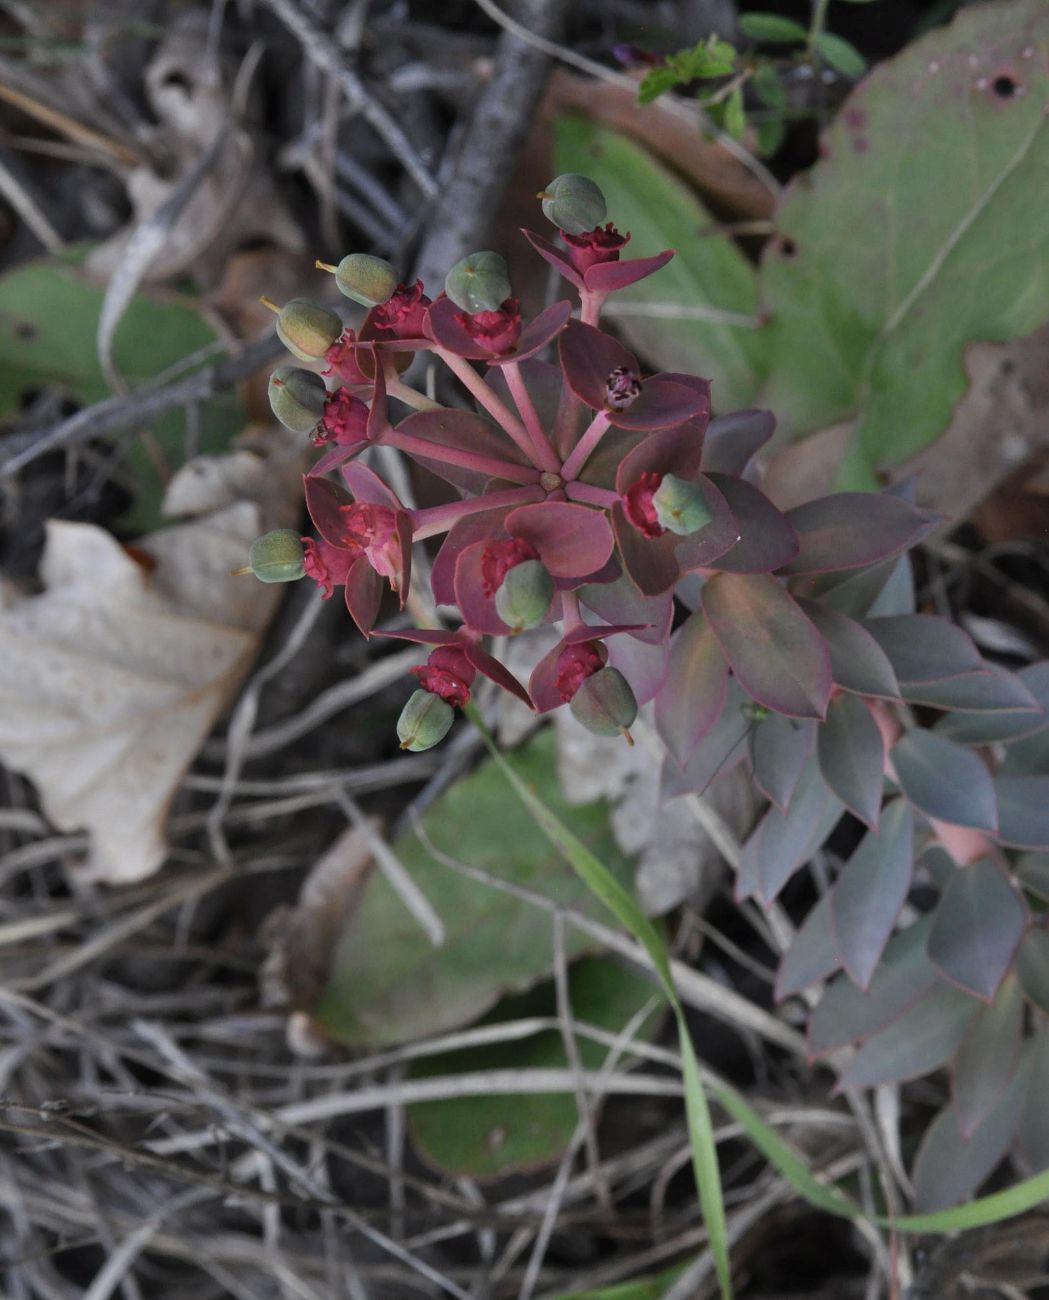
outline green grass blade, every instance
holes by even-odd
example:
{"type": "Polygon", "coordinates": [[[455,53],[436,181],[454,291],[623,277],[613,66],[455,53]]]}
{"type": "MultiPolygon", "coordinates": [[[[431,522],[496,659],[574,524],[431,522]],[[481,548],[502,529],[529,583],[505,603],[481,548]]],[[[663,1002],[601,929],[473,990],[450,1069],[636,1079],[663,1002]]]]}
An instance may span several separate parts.
{"type": "Polygon", "coordinates": [[[654,964],[677,1020],[681,1042],[687,1118],[694,1169],[700,1201],[723,1300],[732,1300],[732,1289],[724,1205],[711,1119],[702,1083],[700,1069],[683,1010],[674,987],[667,954],[658,932],[631,896],[597,858],[521,779],[497,746],[472,705],[466,710],[478,727],[492,755],[517,794],[555,846],[596,895],[643,946],[654,964]]]}

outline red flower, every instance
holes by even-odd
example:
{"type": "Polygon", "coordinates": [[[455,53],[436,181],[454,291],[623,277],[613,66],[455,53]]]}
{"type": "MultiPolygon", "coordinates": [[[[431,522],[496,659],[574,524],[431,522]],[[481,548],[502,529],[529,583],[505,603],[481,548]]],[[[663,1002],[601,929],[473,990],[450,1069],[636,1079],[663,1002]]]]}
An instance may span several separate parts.
{"type": "Polygon", "coordinates": [[[659,523],[653,499],[662,481],[662,475],[651,471],[646,471],[623,493],[622,497],[625,513],[632,524],[646,537],[653,538],[661,536],[666,530],[659,523]]]}
{"type": "Polygon", "coordinates": [[[345,584],[349,570],[362,553],[357,545],[345,548],[334,546],[322,539],[318,540],[302,537],[305,550],[303,565],[306,576],[312,578],[322,590],[322,598],[326,600],[332,596],[334,588],[345,584]]]}
{"type": "Polygon", "coordinates": [[[367,439],[368,407],[360,398],[352,395],[343,387],[328,395],[321,424],[314,436],[313,442],[318,445],[333,444],[343,446],[352,446],[367,439]]]}
{"type": "Polygon", "coordinates": [[[509,570],[524,561],[539,559],[539,552],[529,542],[518,538],[490,541],[485,548],[481,561],[482,590],[485,597],[490,599],[494,597],[509,570]]]}
{"type": "Polygon", "coordinates": [[[600,263],[617,262],[620,257],[620,250],[630,239],[630,235],[621,235],[612,222],[608,222],[604,227],[599,226],[581,235],[572,235],[561,229],[560,235],[567,248],[568,260],[581,276],[592,266],[600,263]]]}
{"type": "Polygon", "coordinates": [[[388,301],[372,309],[368,315],[368,320],[373,329],[381,333],[389,333],[398,338],[421,338],[424,334],[424,324],[431,301],[424,293],[422,282],[417,280],[412,286],[400,285],[388,301]]]}
{"type": "Polygon", "coordinates": [[[606,665],[607,659],[607,651],[597,640],[589,640],[567,645],[562,651],[556,662],[554,678],[557,690],[562,702],[566,703],[570,701],[584,681],[606,665]]]}
{"type": "Polygon", "coordinates": [[[347,328],[336,342],[328,350],[325,355],[328,366],[322,373],[326,375],[336,374],[343,383],[355,386],[370,386],[374,378],[362,369],[357,361],[358,339],[354,330],[347,328]]]}
{"type": "Polygon", "coordinates": [[[470,700],[470,687],[476,675],[476,669],[460,646],[450,644],[438,647],[429,656],[426,664],[417,666],[411,670],[417,677],[422,688],[438,696],[454,707],[464,707],[470,700]]]}
{"type": "Polygon", "coordinates": [[[473,314],[462,312],[455,313],[454,319],[482,349],[494,356],[505,355],[513,350],[521,334],[522,324],[520,305],[518,299],[510,298],[505,300],[498,311],[484,311],[473,314]]]}

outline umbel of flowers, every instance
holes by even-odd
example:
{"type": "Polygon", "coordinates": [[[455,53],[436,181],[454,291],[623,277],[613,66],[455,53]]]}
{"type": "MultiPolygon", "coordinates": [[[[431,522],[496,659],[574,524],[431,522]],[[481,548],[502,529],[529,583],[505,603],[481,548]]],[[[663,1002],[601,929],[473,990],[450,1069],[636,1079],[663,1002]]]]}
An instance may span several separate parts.
{"type": "Polygon", "coordinates": [[[316,368],[279,367],[270,380],[272,410],[289,429],[310,437],[323,452],[305,479],[305,498],[317,537],[301,539],[287,529],[258,539],[251,567],[265,582],[311,576],[330,597],[338,587],[360,632],[373,635],[385,583],[406,603],[414,543],[443,535],[433,568],[434,597],[458,612],[457,627],[381,633],[433,646],[398,725],[403,748],[426,749],[445,736],[480,672],[542,713],[565,704],[598,735],[628,734],[639,705],[655,698],[671,751],[682,765],[719,714],[731,676],[757,704],[793,718],[822,719],[837,688],[825,630],[788,588],[789,579],[870,565],[906,550],[928,530],[931,520],[899,497],[838,496],[784,515],[755,486],[750,462],[774,431],[771,413],[754,410],[712,417],[709,381],[682,373],[644,374],[635,356],[599,324],[608,295],[662,269],[674,255],[668,249],[630,260],[622,255],[630,237],[609,222],[601,189],[583,175],[557,177],[539,197],[561,243],[524,231],[533,248],[578,292],[579,310],[563,299],[526,322],[499,253],[481,250],[450,268],[442,291],[431,298],[421,282],[403,283],[388,262],[352,253],[331,269],[341,292],[369,308],[359,331],[349,330],[329,307],[297,299],[277,309],[277,332],[293,355],[316,368]],[[459,496],[443,506],[409,510],[362,455],[373,445],[393,446],[451,483],[459,496]],[[546,622],[559,624],[561,637],[523,685],[483,647],[487,637],[512,635],[546,622]],[[427,351],[452,371],[471,407],[439,405],[401,379],[416,352],[427,351]],[[696,607],[673,639],[674,616],[696,607]]]}

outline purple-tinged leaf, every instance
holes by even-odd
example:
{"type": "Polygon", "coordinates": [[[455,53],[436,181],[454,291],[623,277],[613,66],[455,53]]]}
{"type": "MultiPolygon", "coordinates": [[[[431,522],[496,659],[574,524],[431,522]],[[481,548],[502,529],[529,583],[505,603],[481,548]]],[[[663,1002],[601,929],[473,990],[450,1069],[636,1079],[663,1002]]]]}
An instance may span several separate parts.
{"type": "Polygon", "coordinates": [[[674,587],[684,572],[710,566],[735,543],[739,535],[738,526],[723,496],[709,480],[700,474],[693,482],[701,493],[711,518],[709,523],[694,533],[683,536],[668,531],[655,538],[645,537],[630,521],[621,505],[617,504],[612,509],[612,523],[624,567],[632,580],[644,595],[658,595],[674,587]]]}
{"type": "Polygon", "coordinates": [[[983,744],[1013,741],[1039,732],[1049,727],[1049,663],[1035,663],[1014,674],[988,663],[986,676],[961,678],[933,688],[948,692],[950,687],[957,687],[964,703],[941,703],[936,700],[930,701],[939,707],[972,710],[976,707],[966,693],[984,692],[984,700],[993,689],[995,699],[1002,700],[1008,690],[1010,697],[1009,709],[999,703],[993,713],[958,712],[937,722],[936,730],[964,743],[983,744]]]}
{"type": "Polygon", "coordinates": [[[397,510],[395,526],[399,553],[395,576],[390,579],[392,589],[397,593],[401,610],[405,609],[411,580],[413,531],[411,516],[405,509],[397,510]]]}
{"type": "Polygon", "coordinates": [[[841,962],[852,979],[860,988],[867,990],[910,889],[914,864],[912,811],[904,800],[896,799],[888,805],[882,815],[880,833],[868,832],[844,867],[830,894],[834,931],[841,962]]]}
{"type": "Polygon", "coordinates": [[[955,1053],[980,1005],[973,997],[947,984],[936,984],[895,1019],[868,1037],[842,1072],[836,1090],[840,1091],[854,1087],[867,1087],[914,1078],[943,1066],[955,1053]]]}
{"type": "Polygon", "coordinates": [[[779,568],[796,555],[798,548],[797,535],[784,516],[763,493],[743,479],[729,475],[713,473],[708,476],[725,498],[739,526],[741,539],[717,560],[719,570],[738,573],[766,573],[779,568]]]}
{"type": "Polygon", "coordinates": [[[498,367],[512,362],[517,363],[527,360],[546,347],[565,327],[571,316],[571,305],[566,299],[553,304],[525,325],[512,352],[497,356],[487,355],[486,359],[490,366],[498,367]]]}
{"type": "Polygon", "coordinates": [[[909,555],[903,554],[894,561],[885,562],[889,567],[887,580],[878,592],[867,612],[867,617],[885,617],[916,613],[916,596],[912,564],[909,555]]]}
{"type": "Polygon", "coordinates": [[[642,440],[621,458],[615,477],[616,490],[622,494],[639,480],[644,473],[669,474],[691,481],[698,474],[703,448],[703,438],[691,424],[682,428],[661,430],[642,440]]]}
{"type": "Polygon", "coordinates": [[[930,959],[949,980],[986,1001],[992,1000],[1011,966],[1029,921],[1029,915],[1024,902],[1003,871],[987,858],[956,871],[947,885],[934,913],[927,948],[930,959]]]}
{"type": "Polygon", "coordinates": [[[983,670],[983,661],[972,639],[958,626],[941,616],[919,614],[868,618],[863,624],[889,658],[901,687],[930,682],[940,682],[983,670]]]}
{"type": "Polygon", "coordinates": [[[395,511],[402,510],[403,506],[394,492],[377,473],[368,466],[360,462],[355,462],[342,467],[342,476],[356,500],[369,504],[380,505],[395,511]]]}
{"type": "Polygon", "coordinates": [[[841,816],[843,806],[824,784],[814,758],[805,768],[786,814],[774,807],[769,809],[744,845],[737,887],[737,898],[741,899],[756,891],[766,905],[774,901],[792,875],[823,843],[841,816]]]}
{"type": "Polygon", "coordinates": [[[571,319],[562,333],[559,342],[561,364],[568,384],[574,393],[587,405],[598,412],[605,409],[609,376],[615,370],[621,367],[639,377],[640,371],[636,357],[611,336],[589,325],[571,319]]]}
{"type": "Polygon", "coordinates": [[[993,1109],[967,1140],[960,1126],[958,1116],[953,1106],[946,1106],[927,1129],[917,1152],[912,1174],[915,1188],[915,1208],[920,1213],[935,1212],[958,1204],[967,1199],[990,1174],[1007,1153],[1018,1127],[1029,1083],[1031,1062],[1029,1053],[1023,1052],[1007,1089],[993,1109]]]}
{"type": "Polygon", "coordinates": [[[1017,979],[1010,977],[1003,983],[993,1003],[981,1010],[973,1020],[955,1056],[951,1070],[952,1100],[963,1139],[967,1141],[976,1129],[996,1106],[1014,1074],[1018,1064],[1023,1032],[1023,997],[1017,979]]]}
{"type": "Polygon", "coordinates": [[[503,526],[507,511],[503,506],[491,509],[477,512],[466,516],[450,529],[435,558],[431,574],[431,580],[434,597],[439,604],[453,605],[457,604],[454,583],[455,567],[459,557],[466,548],[478,542],[497,539],[504,540],[510,537],[503,526]]]}
{"type": "Polygon", "coordinates": [[[989,662],[984,662],[982,670],[944,681],[927,683],[918,701],[945,710],[984,714],[1010,713],[1025,714],[1042,712],[1042,705],[1018,675],[989,662]]]}
{"type": "Polygon", "coordinates": [[[307,509],[311,519],[320,536],[328,543],[335,546],[346,546],[347,538],[343,508],[353,504],[353,498],[345,488],[327,479],[307,475],[304,480],[304,492],[307,509]]]}
{"type": "MultiPolygon", "coordinates": [[[[871,616],[882,596],[894,582],[894,575],[901,566],[909,566],[908,556],[902,556],[897,559],[855,570],[802,576],[793,579],[790,584],[794,595],[817,601],[824,607],[856,619],[871,616]]],[[[877,611],[882,615],[913,612],[913,603],[908,609],[891,608],[877,611]]]]}
{"type": "Polygon", "coordinates": [[[1015,871],[1018,881],[1026,890],[1045,902],[1049,902],[1049,853],[1041,852],[1029,852],[1023,854],[1016,865],[1015,871]]]}
{"type": "Polygon", "coordinates": [[[859,695],[893,699],[899,698],[900,690],[890,661],[875,639],[862,625],[846,615],[807,600],[799,599],[799,606],[824,638],[828,647],[833,683],[843,689],[859,695]]]}
{"type": "Polygon", "coordinates": [[[974,752],[930,732],[914,729],[905,734],[891,749],[889,756],[899,784],[908,799],[928,817],[955,825],[990,831],[997,830],[997,803],[993,781],[987,767],[974,752]]]}
{"type": "Polygon", "coordinates": [[[708,426],[704,445],[703,466],[705,472],[742,476],[752,458],[771,438],[775,427],[775,419],[771,411],[752,409],[733,412],[713,419],[708,426]]]}
{"type": "Polygon", "coordinates": [[[789,511],[787,517],[799,536],[800,552],[782,571],[786,574],[806,574],[851,569],[875,564],[909,549],[930,532],[939,520],[895,496],[847,492],[817,499],[789,511]]]}
{"type": "Polygon", "coordinates": [[[638,397],[624,410],[607,410],[611,425],[629,430],[652,431],[678,426],[687,421],[697,421],[709,413],[709,398],[682,384],[656,378],[643,381],[638,397]]]}
{"type": "Polygon", "coordinates": [[[344,590],[344,597],[347,609],[362,635],[369,637],[377,619],[382,597],[382,581],[363,553],[349,568],[344,590]]]}
{"type": "Polygon", "coordinates": [[[716,780],[728,774],[742,761],[746,754],[745,740],[753,724],[746,711],[750,701],[734,679],[730,679],[721,715],[691,755],[683,770],[669,755],[665,761],[661,776],[661,791],[663,799],[671,799],[685,793],[703,793],[716,780]]]}
{"type": "Polygon", "coordinates": [[[811,1060],[852,1043],[864,1040],[892,1023],[925,996],[940,980],[926,953],[926,941],[931,922],[926,916],[891,938],[874,973],[868,991],[864,992],[845,974],[828,987],[809,1020],[807,1048],[811,1060]]]}
{"type": "Polygon", "coordinates": [[[584,276],[586,287],[591,292],[609,293],[629,286],[663,268],[675,255],[674,250],[666,250],[648,257],[622,260],[618,262],[598,263],[588,268],[584,276]]]}
{"type": "Polygon", "coordinates": [[[308,470],[308,476],[321,477],[340,467],[360,453],[368,446],[367,441],[363,440],[350,446],[336,444],[330,447],[308,470]]]}
{"type": "Polygon", "coordinates": [[[639,706],[646,704],[657,696],[663,684],[669,667],[670,647],[667,641],[655,644],[641,640],[636,633],[615,638],[608,645],[608,665],[619,670],[630,684],[639,706]]]}
{"type": "Polygon", "coordinates": [[[576,288],[580,290],[584,288],[583,278],[575,269],[563,251],[542,236],[523,228],[522,233],[538,254],[576,288]]]}
{"type": "Polygon", "coordinates": [[[829,896],[825,894],[813,907],[795,935],[791,946],[784,955],[777,974],[774,996],[778,1003],[832,974],[841,967],[833,939],[830,911],[829,896]]]}
{"type": "Polygon", "coordinates": [[[920,864],[928,873],[937,889],[942,893],[955,872],[959,869],[959,865],[943,845],[935,842],[926,846],[920,857],[920,864]]]}
{"type": "Polygon", "coordinates": [[[786,811],[814,746],[818,724],[814,720],[790,718],[776,713],[769,713],[766,717],[757,722],[750,735],[750,757],[755,782],[768,799],[782,811],[786,811]]]}
{"type": "Polygon", "coordinates": [[[607,519],[603,512],[577,503],[548,501],[517,507],[506,516],[505,526],[510,535],[528,542],[538,551],[541,561],[554,577],[584,577],[601,568],[611,556],[614,546],[614,538],[607,519]]]}
{"type": "Polygon", "coordinates": [[[1026,1047],[1030,1057],[1030,1078],[1015,1140],[1014,1156],[1022,1170],[1028,1175],[1034,1175],[1049,1167],[1049,1106],[1045,1105],[1049,1093],[1049,1030],[1041,1023],[1026,1047]]]}
{"type": "Polygon", "coordinates": [[[1049,932],[1042,923],[1030,927],[1024,936],[1016,955],[1016,967],[1020,985],[1026,997],[1042,1012],[1049,1015],[1049,932]]]}
{"type": "Polygon", "coordinates": [[[499,616],[496,610],[494,597],[486,596],[484,592],[482,565],[488,542],[480,541],[464,549],[459,555],[455,568],[455,601],[469,630],[487,635],[506,636],[511,635],[511,629],[499,616]]]}
{"type": "Polygon", "coordinates": [[[819,727],[818,742],[819,765],[826,783],[851,812],[873,830],[877,827],[884,785],[885,746],[881,731],[864,701],[856,695],[842,693],[831,699],[824,724],[819,727]]]}
{"type": "Polygon", "coordinates": [[[994,783],[997,797],[999,822],[996,838],[1002,843],[1011,847],[1031,849],[1049,849],[1049,776],[997,777],[994,783]]]}
{"type": "Polygon", "coordinates": [[[782,585],[770,575],[717,574],[703,586],[702,606],[729,662],[744,689],[757,701],[774,711],[792,716],[822,718],[825,714],[832,686],[828,649],[822,637],[782,585]]]}
{"type": "Polygon", "coordinates": [[[582,604],[608,624],[645,624],[650,625],[634,635],[641,642],[663,645],[669,638],[674,609],[673,594],[668,592],[655,596],[644,596],[629,578],[624,575],[609,583],[588,584],[579,588],[577,593],[582,604]]]}
{"type": "Polygon", "coordinates": [[[527,460],[516,444],[488,420],[466,410],[444,409],[437,411],[415,412],[397,426],[396,433],[434,444],[434,456],[413,448],[409,453],[412,459],[442,479],[468,492],[481,494],[492,477],[501,477],[498,462],[503,460],[527,468],[527,460]],[[483,468],[477,469],[448,464],[440,458],[442,448],[450,448],[484,458],[493,463],[483,468]]]}
{"type": "Polygon", "coordinates": [[[696,612],[673,634],[668,673],[655,705],[655,725],[670,754],[683,766],[703,736],[707,734],[722,713],[728,682],[728,667],[720,648],[702,613],[696,612]]]}

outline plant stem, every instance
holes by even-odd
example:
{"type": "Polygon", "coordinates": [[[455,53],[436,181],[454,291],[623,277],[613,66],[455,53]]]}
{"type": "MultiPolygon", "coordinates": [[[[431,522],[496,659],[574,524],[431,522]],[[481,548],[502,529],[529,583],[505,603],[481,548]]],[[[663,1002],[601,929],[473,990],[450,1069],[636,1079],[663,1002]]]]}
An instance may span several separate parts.
{"type": "Polygon", "coordinates": [[[537,471],[534,466],[521,464],[451,446],[401,432],[396,429],[389,429],[379,440],[384,445],[393,446],[410,455],[470,469],[489,476],[525,485],[535,484],[537,480],[537,471]]]}
{"type": "Polygon", "coordinates": [[[567,499],[604,508],[610,508],[620,500],[620,495],[613,490],[579,482],[575,480],[566,484],[565,493],[567,499]]]}
{"type": "Polygon", "coordinates": [[[824,29],[829,0],[814,0],[813,7],[813,14],[806,47],[806,51],[810,56],[814,52],[817,40],[824,29]]]}
{"type": "Polygon", "coordinates": [[[557,473],[560,468],[560,461],[541,423],[530,394],[524,382],[519,363],[511,362],[502,367],[509,388],[522,419],[532,441],[534,457],[541,469],[557,473]]]}
{"type": "Polygon", "coordinates": [[[581,319],[583,323],[594,327],[598,327],[601,310],[608,294],[582,289],[580,293],[581,307],[581,319]]]}
{"type": "Polygon", "coordinates": [[[603,411],[597,413],[564,463],[561,472],[563,479],[573,480],[582,469],[589,457],[596,448],[610,425],[610,415],[603,411]]]}
{"type": "Polygon", "coordinates": [[[397,378],[387,375],[387,394],[420,411],[430,411],[442,409],[441,404],[414,389],[397,378]]]}
{"type": "Polygon", "coordinates": [[[578,627],[585,625],[580,612],[578,596],[575,591],[565,591],[561,593],[562,599],[562,617],[565,632],[569,633],[578,627]]]}
{"type": "Polygon", "coordinates": [[[448,367],[471,393],[482,407],[489,413],[530,460],[535,459],[530,436],[519,418],[513,414],[503,401],[465,359],[435,344],[432,350],[448,367]]]}
{"type": "Polygon", "coordinates": [[[546,495],[538,485],[532,487],[519,487],[434,507],[410,511],[413,541],[418,541],[445,532],[461,519],[469,515],[485,510],[503,507],[507,509],[544,500],[546,495]]]}

